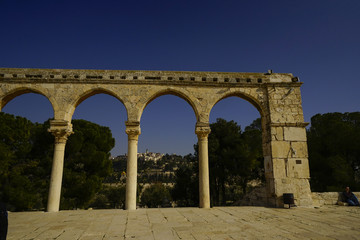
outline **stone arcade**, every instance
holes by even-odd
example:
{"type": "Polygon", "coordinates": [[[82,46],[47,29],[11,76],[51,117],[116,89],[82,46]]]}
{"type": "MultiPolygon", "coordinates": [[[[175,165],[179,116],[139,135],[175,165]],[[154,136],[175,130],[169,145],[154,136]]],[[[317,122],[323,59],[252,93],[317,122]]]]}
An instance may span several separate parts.
{"type": "Polygon", "coordinates": [[[267,206],[282,206],[282,195],[289,192],[294,194],[296,204],[300,206],[312,205],[311,193],[309,182],[309,169],[305,125],[301,103],[300,82],[292,74],[262,73],[185,72],[157,71],[85,70],[31,69],[20,69],[0,68],[0,110],[10,101],[14,98],[25,93],[38,93],[48,98],[55,113],[49,130],[55,137],[55,144],[47,210],[51,212],[59,211],[65,144],[68,136],[72,133],[71,120],[76,107],[83,101],[92,95],[103,93],[113,96],[123,103],[127,111],[126,132],[128,136],[128,153],[126,191],[126,209],[132,210],[136,208],[137,164],[138,137],[141,133],[140,126],[140,120],[144,109],[151,101],[160,96],[168,94],[175,95],[187,101],[193,109],[197,120],[195,131],[198,137],[199,153],[199,184],[200,208],[210,208],[208,153],[209,117],[212,107],[222,99],[232,96],[236,96],[244,99],[251,103],[259,112],[262,118],[264,163],[265,169],[267,206]]]}

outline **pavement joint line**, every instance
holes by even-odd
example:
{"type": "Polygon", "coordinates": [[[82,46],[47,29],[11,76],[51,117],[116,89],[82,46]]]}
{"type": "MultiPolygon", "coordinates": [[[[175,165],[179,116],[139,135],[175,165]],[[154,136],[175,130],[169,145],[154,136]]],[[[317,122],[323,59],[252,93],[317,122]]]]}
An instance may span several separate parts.
{"type": "Polygon", "coordinates": [[[153,225],[150,220],[149,218],[148,211],[149,210],[146,210],[146,214],[148,222],[149,222],[150,228],[152,235],[153,239],[155,239],[153,227],[153,225]]]}

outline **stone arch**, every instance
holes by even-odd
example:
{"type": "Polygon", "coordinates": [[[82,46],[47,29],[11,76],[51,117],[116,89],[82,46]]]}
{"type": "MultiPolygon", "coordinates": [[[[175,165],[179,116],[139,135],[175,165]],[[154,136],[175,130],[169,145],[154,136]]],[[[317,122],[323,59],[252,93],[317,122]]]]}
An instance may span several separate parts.
{"type": "Polygon", "coordinates": [[[53,112],[53,118],[56,114],[55,111],[57,108],[57,104],[55,99],[49,96],[42,91],[41,90],[29,87],[18,87],[20,88],[16,88],[6,93],[2,98],[0,104],[0,110],[4,108],[9,102],[15,98],[24,94],[31,93],[33,93],[38,94],[43,96],[50,102],[53,112]]]}
{"type": "Polygon", "coordinates": [[[260,114],[261,118],[264,116],[266,111],[265,112],[264,106],[260,101],[251,95],[250,94],[246,94],[242,92],[239,91],[233,92],[222,95],[210,106],[209,107],[209,116],[214,106],[219,102],[224,99],[231,97],[238,97],[248,102],[256,108],[260,114]]]}
{"type": "MultiPolygon", "coordinates": [[[[246,101],[256,108],[258,111],[260,115],[261,120],[262,134],[263,152],[264,156],[269,154],[269,145],[265,143],[270,142],[270,132],[269,134],[270,128],[269,130],[270,124],[270,119],[268,118],[269,112],[267,103],[263,96],[258,96],[245,93],[241,91],[233,91],[233,92],[222,94],[224,95],[219,96],[219,97],[210,108],[209,115],[210,117],[211,111],[216,104],[222,100],[231,97],[238,97],[246,101]]],[[[261,92],[259,88],[256,92],[261,92]]]]}
{"type": "Polygon", "coordinates": [[[112,91],[104,88],[98,87],[96,88],[92,88],[78,95],[71,103],[69,107],[70,107],[69,114],[69,120],[73,118],[72,117],[78,105],[79,105],[85,100],[91,97],[92,96],[99,94],[104,94],[109,95],[115,98],[121,102],[124,106],[126,111],[126,115],[128,115],[128,110],[126,104],[124,104],[124,101],[116,94],[112,91]]]}
{"type": "Polygon", "coordinates": [[[143,105],[140,109],[139,118],[139,122],[143,113],[143,112],[148,105],[154,100],[159,97],[166,95],[173,95],[178,97],[184,100],[191,106],[193,110],[197,121],[199,120],[199,112],[193,100],[186,94],[178,90],[176,90],[168,88],[168,89],[161,90],[157,92],[151,96],[145,101],[143,105]]]}
{"type": "MultiPolygon", "coordinates": [[[[247,94],[243,92],[239,91],[232,91],[234,92],[227,93],[223,95],[219,96],[219,97],[210,107],[208,116],[210,117],[211,112],[215,105],[222,100],[231,97],[238,97],[246,101],[256,108],[258,111],[260,115],[262,128],[262,133],[263,145],[267,140],[268,142],[268,134],[267,130],[269,123],[269,119],[266,118],[266,117],[268,113],[267,105],[258,98],[250,94],[247,94]]],[[[264,148],[263,146],[264,153],[266,152],[265,146],[264,148]]]]}

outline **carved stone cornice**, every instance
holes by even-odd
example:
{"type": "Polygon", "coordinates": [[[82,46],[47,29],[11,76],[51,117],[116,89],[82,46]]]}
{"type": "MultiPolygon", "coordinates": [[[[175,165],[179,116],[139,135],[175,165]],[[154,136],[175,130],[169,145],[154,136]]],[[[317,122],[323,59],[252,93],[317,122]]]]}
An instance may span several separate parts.
{"type": "Polygon", "coordinates": [[[73,133],[72,128],[72,124],[67,121],[63,120],[50,120],[50,127],[48,130],[48,132],[52,133],[55,137],[55,143],[66,143],[68,136],[69,136],[73,133]]]}
{"type": "Polygon", "coordinates": [[[135,121],[125,121],[126,129],[125,131],[128,136],[128,139],[131,140],[138,140],[138,136],[141,134],[140,123],[141,122],[135,121]]]}
{"type": "Polygon", "coordinates": [[[210,129],[209,123],[198,122],[196,125],[195,129],[195,133],[196,133],[200,141],[201,140],[206,140],[208,136],[211,132],[211,127],[210,129]]]}

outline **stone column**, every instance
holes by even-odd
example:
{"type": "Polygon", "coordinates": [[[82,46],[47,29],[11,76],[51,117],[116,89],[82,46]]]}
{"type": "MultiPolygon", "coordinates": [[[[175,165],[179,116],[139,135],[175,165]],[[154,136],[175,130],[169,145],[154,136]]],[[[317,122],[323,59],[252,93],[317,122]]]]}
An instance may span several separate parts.
{"type": "Polygon", "coordinates": [[[53,160],[52,170],[51,175],[49,193],[48,197],[47,210],[49,212],[57,212],[59,211],[62,181],[63,171],[64,155],[66,142],[69,135],[73,133],[72,130],[72,125],[68,121],[62,120],[50,120],[50,128],[47,130],[55,136],[55,142],[53,160]]]}
{"type": "Polygon", "coordinates": [[[140,123],[136,121],[132,122],[128,121],[126,123],[126,132],[128,136],[128,152],[127,161],[126,184],[126,191],[125,210],[135,210],[136,208],[137,185],[137,162],[138,140],[138,136],[141,134],[140,123]]]}
{"type": "Polygon", "coordinates": [[[210,193],[209,180],[208,145],[208,135],[210,134],[211,130],[209,126],[209,123],[204,123],[198,122],[196,125],[195,133],[196,133],[198,137],[199,157],[199,207],[202,208],[210,208],[210,193]]]}

